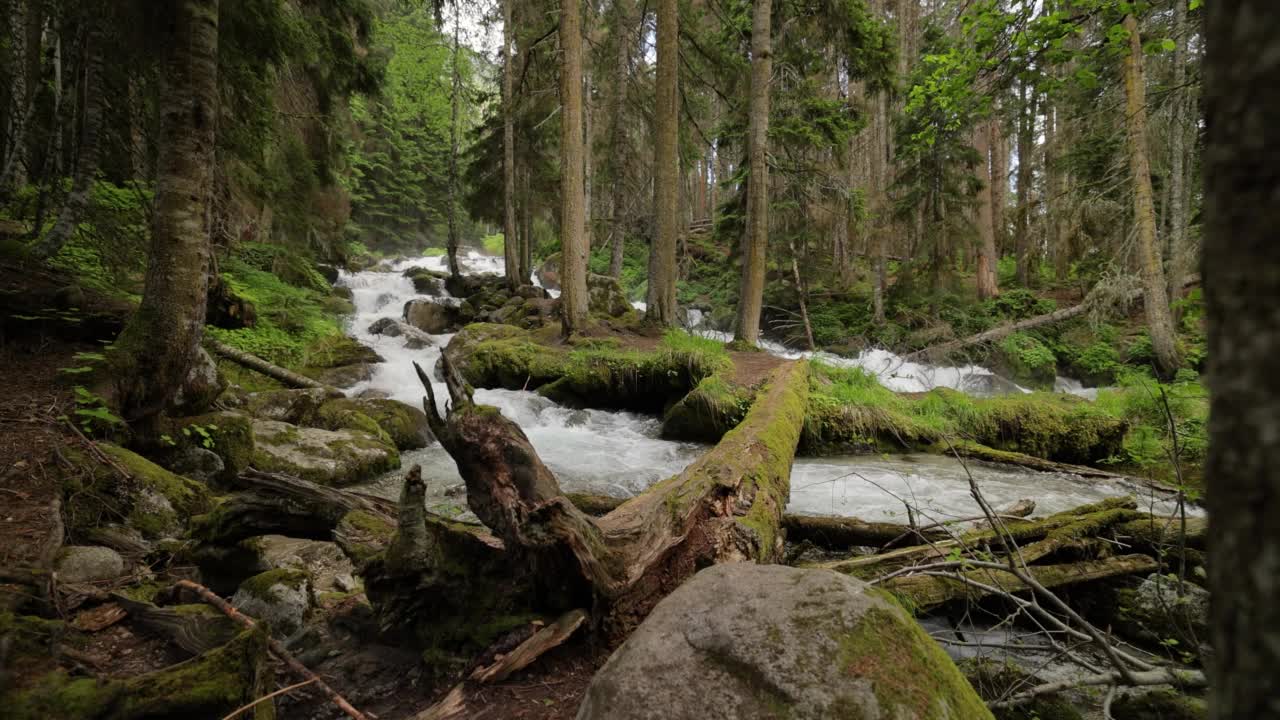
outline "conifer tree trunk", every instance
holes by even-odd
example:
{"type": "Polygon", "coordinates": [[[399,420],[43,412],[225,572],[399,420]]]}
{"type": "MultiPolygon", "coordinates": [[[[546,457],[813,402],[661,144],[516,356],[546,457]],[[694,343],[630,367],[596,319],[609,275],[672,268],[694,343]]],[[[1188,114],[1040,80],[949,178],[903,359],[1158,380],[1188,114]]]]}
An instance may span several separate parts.
{"type": "Polygon", "coordinates": [[[52,230],[33,247],[32,255],[45,260],[57,254],[76,229],[91,201],[94,184],[99,167],[101,136],[105,100],[102,46],[104,39],[98,25],[102,18],[94,18],[86,31],[84,81],[84,112],[77,164],[71,192],[65,200],[57,221],[52,230]]]}
{"type": "Polygon", "coordinates": [[[1170,131],[1169,226],[1170,230],[1166,254],[1167,282],[1170,302],[1176,301],[1181,290],[1182,278],[1187,269],[1183,258],[1187,251],[1186,189],[1187,185],[1186,154],[1189,103],[1185,89],[1186,77],[1187,50],[1189,39],[1187,16],[1187,0],[1174,0],[1174,33],[1177,43],[1172,57],[1173,69],[1172,95],[1173,115],[1170,131]]]}
{"type": "Polygon", "coordinates": [[[1018,283],[1024,287],[1028,287],[1032,276],[1033,254],[1031,247],[1031,208],[1032,158],[1035,139],[1036,96],[1034,91],[1023,84],[1019,115],[1017,144],[1019,163],[1017,174],[1017,185],[1016,271],[1018,283]]]}
{"type": "Polygon", "coordinates": [[[584,137],[584,238],[583,242],[589,255],[594,244],[593,229],[593,200],[594,164],[593,139],[594,109],[593,75],[590,64],[584,64],[584,111],[583,115],[584,137]]]}
{"type": "Polygon", "coordinates": [[[613,0],[613,25],[614,59],[610,105],[610,215],[612,242],[609,273],[611,277],[620,278],[624,259],[625,237],[623,216],[624,198],[623,171],[625,167],[624,138],[625,129],[623,115],[627,90],[628,70],[630,58],[629,47],[627,0],[613,0]]]}
{"type": "Polygon", "coordinates": [[[992,196],[992,179],[990,168],[991,123],[984,123],[976,129],[974,147],[978,154],[977,177],[982,186],[979,191],[977,207],[978,213],[977,223],[979,240],[976,275],[977,296],[981,300],[992,298],[998,295],[998,288],[996,280],[996,253],[993,219],[992,196]]]}
{"type": "Polygon", "coordinates": [[[520,211],[521,216],[520,247],[520,273],[522,278],[531,278],[533,273],[532,259],[533,230],[530,170],[526,167],[521,174],[521,193],[522,201],[520,211]]]}
{"type": "Polygon", "coordinates": [[[459,243],[459,234],[457,212],[459,190],[458,183],[458,122],[461,87],[459,30],[460,26],[460,4],[455,0],[454,5],[454,23],[452,43],[451,69],[452,73],[450,123],[450,152],[448,168],[448,228],[447,251],[449,273],[452,278],[460,278],[460,269],[457,258],[459,243]]]}
{"type": "Polygon", "coordinates": [[[7,193],[12,185],[21,185],[25,183],[24,154],[26,139],[26,126],[31,114],[32,103],[26,81],[27,0],[12,0],[9,16],[11,67],[8,116],[8,130],[4,151],[4,164],[0,172],[0,193],[7,193]]]}
{"type": "Polygon", "coordinates": [[[561,228],[562,240],[561,273],[562,332],[566,337],[584,329],[587,321],[588,295],[586,279],[587,251],[585,247],[584,226],[582,56],[581,10],[580,0],[559,0],[561,6],[559,36],[562,54],[560,88],[562,106],[561,129],[561,228]]]}
{"type": "Polygon", "coordinates": [[[654,198],[656,235],[650,248],[648,279],[646,322],[663,327],[676,326],[676,248],[679,218],[678,213],[679,185],[677,76],[679,43],[676,0],[657,0],[657,73],[656,77],[654,198]]]}
{"type": "Polygon", "coordinates": [[[1127,130],[1133,191],[1138,252],[1144,295],[1144,307],[1158,370],[1163,377],[1171,377],[1181,364],[1177,351],[1161,254],[1156,235],[1156,221],[1147,142],[1147,123],[1143,51],[1136,19],[1132,14],[1125,16],[1123,24],[1129,35],[1129,49],[1124,62],[1127,116],[1127,130]]]}
{"type": "Polygon", "coordinates": [[[1207,142],[1205,154],[1205,243],[1202,266],[1208,326],[1210,403],[1208,456],[1204,474],[1212,520],[1209,529],[1207,566],[1213,598],[1210,611],[1209,715],[1214,720],[1275,720],[1280,717],[1280,602],[1280,523],[1275,522],[1280,509],[1280,375],[1274,368],[1280,349],[1280,329],[1275,320],[1275,299],[1280,296],[1280,245],[1274,236],[1280,224],[1280,143],[1274,131],[1280,124],[1280,98],[1273,92],[1280,82],[1280,6],[1270,0],[1206,2],[1206,44],[1204,89],[1207,108],[1207,142]]]}
{"type": "Polygon", "coordinates": [[[1001,257],[1006,251],[1009,243],[1006,222],[1007,191],[1009,174],[1009,142],[1004,132],[1002,122],[997,118],[991,122],[991,170],[992,220],[994,244],[997,258],[1001,257]]]}
{"type": "Polygon", "coordinates": [[[203,339],[209,258],[209,203],[216,132],[219,0],[177,0],[167,7],[161,26],[160,117],[159,153],[150,247],[142,302],[113,346],[112,360],[119,407],[126,420],[146,430],[165,408],[184,379],[203,339]]]}
{"type": "Polygon", "coordinates": [[[738,306],[735,341],[754,346],[759,338],[769,230],[768,221],[769,188],[767,159],[770,89],[772,68],[771,31],[772,0],[753,0],[751,51],[751,75],[748,141],[749,178],[747,190],[747,227],[743,247],[743,265],[738,306]]]}
{"type": "Polygon", "coordinates": [[[513,0],[502,0],[503,24],[503,76],[502,80],[503,144],[503,195],[504,269],[509,288],[513,291],[518,287],[529,282],[529,275],[521,275],[521,242],[516,229],[515,186],[514,91],[514,72],[511,50],[514,32],[513,21],[513,0]]]}

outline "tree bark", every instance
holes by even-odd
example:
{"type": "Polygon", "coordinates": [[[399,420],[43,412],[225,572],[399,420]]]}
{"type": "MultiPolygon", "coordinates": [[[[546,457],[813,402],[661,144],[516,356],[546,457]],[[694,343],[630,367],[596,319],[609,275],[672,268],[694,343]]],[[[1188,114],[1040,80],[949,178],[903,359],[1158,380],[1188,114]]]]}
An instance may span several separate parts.
{"type": "Polygon", "coordinates": [[[673,327],[677,324],[676,301],[676,247],[679,222],[679,159],[677,154],[678,136],[678,96],[677,92],[679,53],[678,5],[675,0],[657,0],[657,69],[655,91],[655,144],[654,199],[656,236],[650,248],[647,297],[646,322],[663,327],[673,327]]]}
{"type": "Polygon", "coordinates": [[[584,234],[583,129],[581,0],[560,0],[560,20],[559,37],[562,53],[560,88],[562,109],[561,118],[561,289],[562,334],[567,337],[584,329],[587,321],[587,251],[584,234]]]}
{"type": "Polygon", "coordinates": [[[113,352],[117,401],[124,419],[145,429],[166,407],[184,379],[203,338],[210,245],[208,219],[218,99],[217,65],[219,0],[180,0],[171,6],[162,24],[161,123],[151,242],[142,302],[117,340],[113,352]]]}
{"type": "Polygon", "coordinates": [[[1181,364],[1177,350],[1161,254],[1156,235],[1156,221],[1148,149],[1145,80],[1143,50],[1136,19],[1132,14],[1125,16],[1123,24],[1129,35],[1129,50],[1124,59],[1127,118],[1127,130],[1133,191],[1138,252],[1144,295],[1145,312],[1159,375],[1171,378],[1181,364]]]}
{"type": "Polygon", "coordinates": [[[990,168],[990,155],[991,123],[985,122],[976,129],[974,147],[978,154],[978,164],[976,168],[976,174],[981,186],[978,197],[978,215],[977,219],[979,242],[976,273],[977,295],[980,301],[998,296],[998,287],[996,279],[996,267],[997,253],[995,245],[992,199],[992,180],[990,168]]]}
{"type": "Polygon", "coordinates": [[[1037,97],[1033,89],[1024,84],[1022,91],[1022,100],[1020,107],[1017,145],[1019,160],[1017,175],[1017,229],[1016,246],[1017,260],[1016,271],[1019,284],[1026,288],[1030,286],[1034,261],[1034,255],[1031,245],[1031,187],[1033,175],[1032,157],[1035,140],[1035,121],[1037,110],[1037,97]]]}
{"type": "Polygon", "coordinates": [[[1183,258],[1187,253],[1187,189],[1186,155],[1189,102],[1185,88],[1186,78],[1187,48],[1190,40],[1187,19],[1187,0],[1173,0],[1174,10],[1174,32],[1176,47],[1172,56],[1173,74],[1171,97],[1173,108],[1170,131],[1169,230],[1166,257],[1166,277],[1170,302],[1177,301],[1181,289],[1181,277],[1186,271],[1186,263],[1183,258]]]}
{"type": "Polygon", "coordinates": [[[513,0],[502,0],[503,24],[503,50],[502,106],[503,118],[503,189],[504,269],[509,289],[514,292],[519,286],[529,283],[529,275],[521,275],[520,246],[521,242],[517,234],[515,200],[514,73],[511,50],[514,32],[513,19],[513,0]]]}
{"type": "Polygon", "coordinates": [[[8,131],[3,168],[0,172],[0,193],[7,193],[12,185],[22,185],[26,182],[24,160],[26,141],[26,127],[30,120],[34,109],[30,90],[27,86],[27,75],[25,71],[27,62],[27,0],[13,0],[9,18],[10,29],[11,71],[8,117],[8,131]]]}
{"type": "Polygon", "coordinates": [[[624,259],[625,239],[623,212],[624,205],[625,125],[623,118],[627,88],[630,53],[629,23],[626,3],[631,0],[613,0],[613,17],[612,38],[614,45],[614,65],[612,69],[612,88],[610,102],[610,205],[612,242],[609,275],[615,278],[620,278],[624,259]]]}
{"type": "Polygon", "coordinates": [[[451,278],[458,279],[461,273],[457,257],[459,244],[458,213],[459,192],[458,163],[458,126],[461,95],[460,46],[459,40],[460,24],[460,5],[455,1],[451,61],[450,127],[450,150],[448,168],[448,230],[447,249],[448,267],[451,278]]]}
{"type": "Polygon", "coordinates": [[[1274,521],[1280,511],[1280,445],[1274,440],[1280,429],[1280,374],[1274,370],[1280,343],[1273,300],[1280,295],[1280,248],[1274,230],[1280,223],[1280,145],[1271,129],[1280,126],[1280,101],[1269,89],[1280,83],[1280,6],[1268,0],[1239,0],[1205,4],[1207,35],[1204,88],[1208,107],[1205,161],[1206,218],[1203,263],[1208,330],[1210,406],[1209,452],[1204,472],[1212,521],[1209,531],[1209,581],[1216,601],[1211,604],[1211,639],[1215,658],[1210,667],[1210,717],[1220,720],[1235,718],[1280,719],[1280,673],[1280,602],[1280,525],[1274,521]]]}
{"type": "Polygon", "coordinates": [[[105,99],[102,46],[104,38],[99,28],[102,18],[92,18],[86,32],[84,110],[78,156],[78,161],[71,191],[64,203],[55,226],[33,249],[33,255],[42,259],[50,258],[58,253],[77,228],[81,218],[91,202],[101,151],[101,136],[105,99]]]}
{"type": "Polygon", "coordinates": [[[752,16],[751,63],[748,145],[749,179],[747,191],[747,226],[743,246],[742,260],[743,264],[738,305],[735,341],[754,346],[758,342],[766,271],[769,228],[769,185],[767,157],[771,74],[772,70],[771,30],[772,0],[754,0],[752,16]]]}

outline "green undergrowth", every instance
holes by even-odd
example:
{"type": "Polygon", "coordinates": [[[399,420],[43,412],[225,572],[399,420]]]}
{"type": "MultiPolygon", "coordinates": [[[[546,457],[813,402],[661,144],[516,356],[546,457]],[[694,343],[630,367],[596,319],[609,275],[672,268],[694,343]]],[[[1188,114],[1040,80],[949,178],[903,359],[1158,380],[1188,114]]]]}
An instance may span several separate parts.
{"type": "Polygon", "coordinates": [[[329,287],[322,277],[303,275],[307,286],[292,285],[271,271],[262,269],[248,258],[235,256],[223,262],[221,277],[233,294],[253,304],[258,313],[255,326],[230,330],[209,326],[206,330],[211,337],[275,363],[287,366],[306,365],[305,350],[310,343],[342,333],[333,298],[320,288],[329,287]]]}
{"type": "Polygon", "coordinates": [[[1130,428],[1117,452],[1107,459],[1108,464],[1132,470],[1164,482],[1177,483],[1180,470],[1185,485],[1192,491],[1197,491],[1200,483],[1200,468],[1207,453],[1208,392],[1194,372],[1183,370],[1172,383],[1159,383],[1146,372],[1130,371],[1121,374],[1116,387],[1099,390],[1096,406],[1102,411],[1125,420],[1130,428]]]}

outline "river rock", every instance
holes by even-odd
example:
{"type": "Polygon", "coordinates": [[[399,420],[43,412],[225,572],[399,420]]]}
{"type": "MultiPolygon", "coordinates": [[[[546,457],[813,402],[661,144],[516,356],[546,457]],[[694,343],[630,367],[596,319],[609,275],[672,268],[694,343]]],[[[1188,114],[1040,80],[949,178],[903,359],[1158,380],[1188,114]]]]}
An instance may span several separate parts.
{"type": "Polygon", "coordinates": [[[405,304],[403,317],[408,324],[428,334],[440,334],[446,332],[458,323],[460,316],[459,310],[454,306],[423,300],[411,300],[405,304]]]}
{"type": "Polygon", "coordinates": [[[305,571],[288,568],[278,568],[254,576],[244,581],[231,599],[231,603],[234,607],[257,620],[267,622],[272,635],[283,638],[292,634],[300,628],[308,612],[314,606],[312,582],[305,571]]]}
{"type": "Polygon", "coordinates": [[[351,429],[335,430],[301,427],[278,421],[255,420],[253,424],[254,450],[253,465],[261,470],[288,473],[323,485],[346,486],[371,479],[385,472],[399,467],[400,459],[397,450],[389,440],[369,433],[351,429]]]}
{"type": "Polygon", "coordinates": [[[796,720],[933,718],[955,720],[990,720],[991,714],[942,649],[893,599],[860,581],[833,572],[735,562],[704,569],[662,601],[593,678],[577,716],[578,720],[751,720],[784,717],[796,720]]]}
{"type": "Polygon", "coordinates": [[[113,549],[99,546],[68,546],[61,549],[56,566],[60,582],[78,584],[112,580],[124,574],[125,562],[121,555],[113,549]]]}
{"type": "Polygon", "coordinates": [[[402,323],[391,317],[384,317],[371,324],[367,329],[369,333],[389,337],[399,337],[402,333],[402,323]]]}
{"type": "Polygon", "coordinates": [[[340,388],[348,388],[371,378],[373,374],[373,369],[371,365],[363,363],[312,371],[308,373],[312,378],[331,387],[340,388]]]}
{"type": "Polygon", "coordinates": [[[618,317],[632,309],[617,280],[609,276],[589,274],[588,278],[589,308],[590,312],[606,315],[610,317],[618,317]]]}

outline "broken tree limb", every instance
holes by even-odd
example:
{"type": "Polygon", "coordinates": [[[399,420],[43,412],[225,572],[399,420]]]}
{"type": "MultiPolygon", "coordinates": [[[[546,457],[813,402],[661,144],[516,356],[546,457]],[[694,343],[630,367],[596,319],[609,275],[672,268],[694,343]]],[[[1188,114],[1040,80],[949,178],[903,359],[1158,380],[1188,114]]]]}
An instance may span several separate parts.
{"type": "MultiPolygon", "coordinates": [[[[282,661],[296,674],[305,679],[313,681],[342,711],[355,720],[369,720],[368,716],[356,709],[342,696],[285,650],[278,641],[268,637],[268,647],[272,654],[282,661]]],[[[256,627],[255,621],[237,610],[224,600],[207,588],[189,580],[179,580],[174,585],[190,590],[247,629],[252,629],[256,627]]]]}
{"type": "Polygon", "coordinates": [[[343,397],[344,395],[340,390],[271,363],[263,359],[216,340],[208,339],[208,345],[216,354],[280,382],[288,387],[297,389],[314,388],[325,390],[331,397],[343,397]]]}
{"type": "Polygon", "coordinates": [[[1201,671],[1175,668],[1159,668],[1151,670],[1130,673],[1127,679],[1119,672],[1102,673],[1067,679],[1035,686],[991,705],[994,708],[1008,708],[1023,704],[1041,696],[1048,695],[1079,687],[1118,685],[1134,686],[1171,685],[1181,688],[1200,688],[1207,687],[1207,678],[1201,671]]]}

